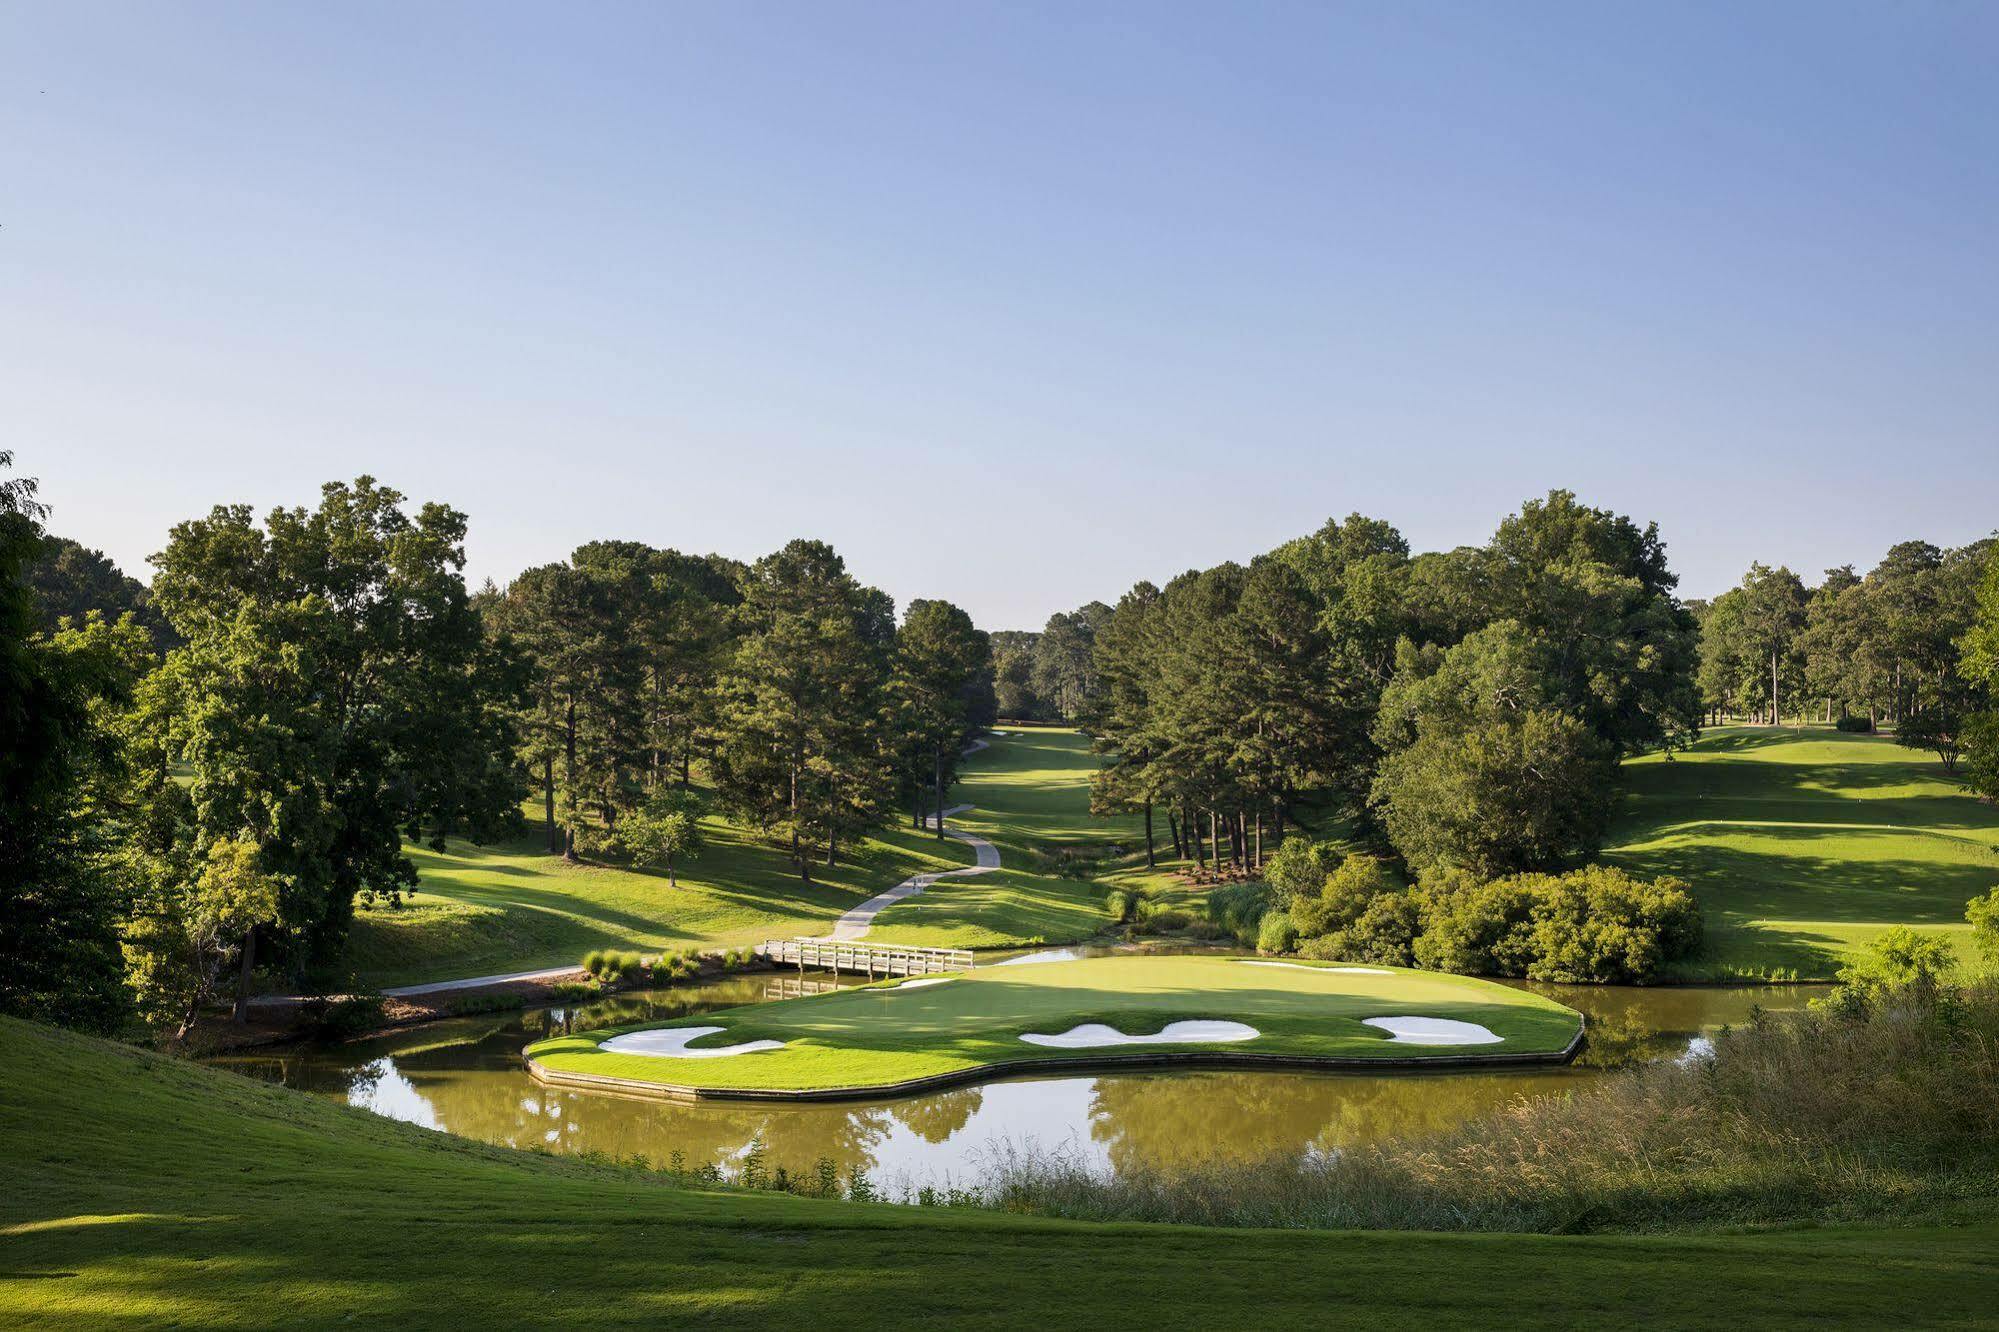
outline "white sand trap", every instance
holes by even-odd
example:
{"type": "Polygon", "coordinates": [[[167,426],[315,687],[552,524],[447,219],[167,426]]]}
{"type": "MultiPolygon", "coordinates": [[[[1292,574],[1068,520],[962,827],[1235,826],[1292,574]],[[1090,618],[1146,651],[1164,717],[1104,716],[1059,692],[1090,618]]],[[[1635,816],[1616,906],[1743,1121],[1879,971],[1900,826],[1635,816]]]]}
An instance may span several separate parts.
{"type": "Polygon", "coordinates": [[[1021,1041],[1043,1046],[1066,1048],[1086,1048],[1124,1045],[1231,1042],[1255,1039],[1260,1033],[1254,1028],[1240,1022],[1217,1020],[1184,1020],[1171,1023],[1158,1033],[1147,1035],[1128,1035],[1102,1023],[1085,1023],[1059,1034],[1026,1033],[1020,1037],[1021,1041]]]}
{"type": "Polygon", "coordinates": [[[1271,967],[1280,967],[1325,973],[1342,974],[1393,975],[1393,971],[1386,969],[1357,966],[1341,966],[1323,967],[1291,962],[1251,960],[1245,959],[1242,963],[1249,965],[1271,967]]]}
{"type": "Polygon", "coordinates": [[[904,980],[893,988],[897,990],[926,987],[948,983],[957,978],[948,976],[938,976],[904,980]]]}
{"type": "Polygon", "coordinates": [[[610,1038],[600,1043],[598,1049],[607,1052],[670,1058],[709,1058],[730,1056],[782,1047],[786,1042],[764,1039],[727,1046],[693,1049],[686,1048],[689,1041],[726,1030],[719,1026],[699,1026],[634,1032],[610,1038]]]}
{"type": "Polygon", "coordinates": [[[1383,1017],[1363,1019],[1363,1024],[1390,1032],[1392,1042],[1434,1046],[1453,1045],[1476,1045],[1500,1043],[1505,1039],[1481,1025],[1462,1021],[1428,1017],[1383,1017]]]}

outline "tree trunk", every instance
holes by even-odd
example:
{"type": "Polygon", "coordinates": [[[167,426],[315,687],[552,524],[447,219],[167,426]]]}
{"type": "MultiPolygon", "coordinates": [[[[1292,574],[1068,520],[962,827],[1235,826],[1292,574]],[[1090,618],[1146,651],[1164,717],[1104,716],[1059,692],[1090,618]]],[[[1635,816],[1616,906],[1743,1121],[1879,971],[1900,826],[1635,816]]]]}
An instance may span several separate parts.
{"type": "Polygon", "coordinates": [[[1255,835],[1254,866],[1259,873],[1263,866],[1263,818],[1260,809],[1255,816],[1254,829],[1255,835]]]}
{"type": "Polygon", "coordinates": [[[1181,833],[1176,812],[1169,804],[1168,810],[1169,838],[1172,846],[1174,859],[1183,860],[1188,858],[1183,846],[1181,833]]]}
{"type": "Polygon", "coordinates": [[[575,862],[578,858],[575,847],[575,831],[573,826],[565,825],[563,832],[563,844],[561,852],[562,856],[566,861],[575,862]]]}
{"type": "Polygon", "coordinates": [[[255,961],[257,932],[256,926],[252,925],[246,930],[241,950],[241,959],[238,984],[232,1019],[237,1024],[245,1024],[248,1018],[249,994],[255,961]]]}
{"type": "Polygon", "coordinates": [[[1146,861],[1148,869],[1156,868],[1153,821],[1153,803],[1149,800],[1145,803],[1144,820],[1146,843],[1146,861]]]}
{"type": "Polygon", "coordinates": [[[1778,654],[1773,646],[1771,657],[1771,687],[1772,691],[1771,708],[1771,722],[1773,726],[1781,724],[1781,716],[1779,699],[1778,654]]]}
{"type": "Polygon", "coordinates": [[[575,700],[572,695],[567,701],[565,716],[565,782],[568,819],[564,831],[563,858],[570,861],[576,860],[574,823],[576,790],[576,759],[577,741],[575,700]]]}
{"type": "Polygon", "coordinates": [[[668,871],[670,889],[677,889],[677,876],[673,858],[669,857],[666,861],[666,867],[668,871]]]}
{"type": "Polygon", "coordinates": [[[555,802],[553,778],[553,754],[544,754],[544,802],[545,824],[545,844],[549,854],[557,854],[561,848],[555,822],[555,802]]]}
{"type": "Polygon", "coordinates": [[[941,840],[945,835],[944,825],[945,795],[943,749],[940,744],[934,752],[934,780],[936,823],[936,837],[941,840]]]}

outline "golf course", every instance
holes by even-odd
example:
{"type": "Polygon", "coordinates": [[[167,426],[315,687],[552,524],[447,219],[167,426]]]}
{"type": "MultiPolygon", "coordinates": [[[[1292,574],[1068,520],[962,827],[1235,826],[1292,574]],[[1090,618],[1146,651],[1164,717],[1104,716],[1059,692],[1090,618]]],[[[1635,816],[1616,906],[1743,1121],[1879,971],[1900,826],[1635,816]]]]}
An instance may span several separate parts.
{"type": "Polygon", "coordinates": [[[529,1066],[544,1080],[680,1095],[878,1095],[906,1092],[990,1075],[1131,1062],[1318,1068],[1500,1064],[1560,1060],[1573,1052],[1582,1026],[1579,1014],[1547,998],[1483,981],[1423,972],[1201,956],[1119,956],[979,969],[951,976],[927,976],[706,1014],[695,1024],[603,1030],[559,1037],[527,1048],[529,1066]]]}

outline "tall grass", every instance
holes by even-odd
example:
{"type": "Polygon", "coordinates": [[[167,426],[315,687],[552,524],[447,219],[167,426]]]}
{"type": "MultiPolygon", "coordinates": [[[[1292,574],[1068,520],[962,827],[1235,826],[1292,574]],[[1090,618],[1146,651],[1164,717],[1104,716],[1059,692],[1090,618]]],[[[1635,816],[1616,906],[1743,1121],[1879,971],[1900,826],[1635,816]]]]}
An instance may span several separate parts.
{"type": "Polygon", "coordinates": [[[1006,1211],[1111,1221],[1162,1221],[1234,1226],[1562,1232],[1659,1230],[1727,1225],[1910,1217],[1949,1210],[1969,1200],[1986,1209],[1999,1205],[1999,988],[1984,982],[1967,990],[1900,992],[1851,1013],[1824,1011],[1759,1017],[1682,1061],[1625,1070],[1585,1093],[1523,1101],[1432,1141],[1174,1170],[1140,1167],[1112,1176],[1062,1154],[1012,1150],[989,1159],[974,1192],[981,1204],[1006,1211]]]}

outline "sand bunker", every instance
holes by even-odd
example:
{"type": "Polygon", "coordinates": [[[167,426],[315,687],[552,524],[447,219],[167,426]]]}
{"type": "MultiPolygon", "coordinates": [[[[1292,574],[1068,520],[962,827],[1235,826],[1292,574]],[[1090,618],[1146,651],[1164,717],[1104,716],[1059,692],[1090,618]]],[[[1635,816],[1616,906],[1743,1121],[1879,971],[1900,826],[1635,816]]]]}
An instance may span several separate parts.
{"type": "Polygon", "coordinates": [[[1392,1042],[1432,1046],[1489,1044],[1502,1042],[1504,1038],[1475,1023],[1431,1017],[1382,1017],[1364,1019],[1363,1024],[1391,1033],[1392,1042]]]}
{"type": "Polygon", "coordinates": [[[730,1056],[782,1047],[786,1042],[764,1039],[727,1046],[692,1049],[686,1048],[688,1042],[701,1037],[724,1031],[719,1025],[647,1030],[620,1035],[601,1042],[598,1048],[605,1052],[671,1058],[709,1058],[730,1056]]]}
{"type": "Polygon", "coordinates": [[[1087,1048],[1124,1045],[1227,1042],[1255,1039],[1260,1033],[1254,1028],[1240,1022],[1217,1020],[1184,1020],[1171,1023],[1158,1033],[1147,1035],[1128,1035],[1102,1023],[1085,1023],[1059,1034],[1026,1033],[1019,1038],[1024,1042],[1044,1046],[1064,1048],[1087,1048]]]}
{"type": "Polygon", "coordinates": [[[1387,969],[1357,966],[1340,966],[1324,967],[1292,962],[1252,960],[1246,959],[1242,963],[1249,965],[1272,967],[1282,967],[1323,973],[1344,974],[1391,975],[1393,971],[1387,969]]]}
{"type": "Polygon", "coordinates": [[[947,983],[957,978],[949,976],[940,976],[909,979],[903,981],[893,988],[898,990],[931,986],[947,983]]]}

